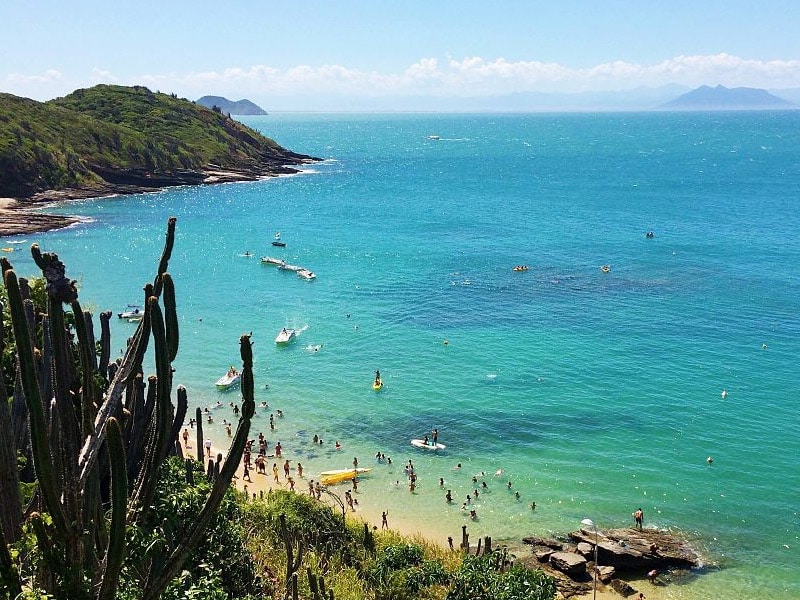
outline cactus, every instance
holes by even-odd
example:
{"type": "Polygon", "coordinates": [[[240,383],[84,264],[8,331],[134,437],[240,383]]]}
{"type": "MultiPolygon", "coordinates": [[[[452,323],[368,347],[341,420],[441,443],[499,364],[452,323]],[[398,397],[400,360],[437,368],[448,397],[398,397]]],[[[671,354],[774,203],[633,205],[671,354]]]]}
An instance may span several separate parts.
{"type": "MultiPolygon", "coordinates": [[[[22,513],[17,480],[16,448],[30,452],[36,476],[38,509],[49,514],[49,519],[34,511],[28,517],[43,559],[38,565],[35,584],[45,594],[80,600],[92,598],[107,600],[114,599],[126,554],[125,529],[148,520],[160,466],[175,449],[175,441],[189,405],[185,388],[177,389],[177,409],[172,405],[172,363],[178,351],[178,326],[174,283],[167,270],[173,247],[176,221],[173,217],[168,224],[165,244],[154,281],[144,286],[146,310],[122,358],[110,363],[110,312],[101,313],[100,357],[97,361],[95,336],[90,315],[81,309],[75,282],[67,278],[66,269],[56,254],[42,253],[35,244],[30,251],[47,284],[47,315],[36,315],[26,280],[18,279],[7,259],[0,258],[17,355],[16,383],[10,412],[5,388],[0,386],[0,444],[0,575],[14,597],[22,586],[14,561],[28,561],[27,556],[12,557],[5,545],[19,536],[22,513]],[[142,362],[152,337],[156,372],[144,385],[142,362]],[[103,514],[110,507],[110,522],[103,514]]],[[[241,458],[255,407],[250,336],[241,337],[243,413],[226,462],[216,461],[213,487],[200,514],[174,548],[155,549],[141,597],[145,600],[158,598],[196,546],[222,499],[241,458]]],[[[202,421],[198,418],[198,451],[202,453],[202,421]]],[[[191,478],[191,463],[187,464],[187,478],[191,478]]]]}
{"type": "Polygon", "coordinates": [[[291,584],[302,563],[305,547],[302,539],[291,534],[286,523],[286,516],[282,512],[279,517],[280,530],[286,553],[286,598],[290,596],[291,584]]]}

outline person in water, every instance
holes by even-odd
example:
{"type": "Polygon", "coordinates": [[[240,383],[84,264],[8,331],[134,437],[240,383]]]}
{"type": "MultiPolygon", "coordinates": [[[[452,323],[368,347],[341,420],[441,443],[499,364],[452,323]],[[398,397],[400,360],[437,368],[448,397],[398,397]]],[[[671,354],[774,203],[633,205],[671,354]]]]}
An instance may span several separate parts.
{"type": "Polygon", "coordinates": [[[374,385],[377,387],[381,386],[381,378],[380,371],[376,369],[375,376],[375,380],[374,385]]]}

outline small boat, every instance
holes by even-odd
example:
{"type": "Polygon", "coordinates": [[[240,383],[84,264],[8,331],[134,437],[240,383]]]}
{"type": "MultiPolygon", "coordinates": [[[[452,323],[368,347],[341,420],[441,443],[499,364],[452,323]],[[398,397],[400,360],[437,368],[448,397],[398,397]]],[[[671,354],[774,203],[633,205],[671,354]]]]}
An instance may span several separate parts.
{"type": "Polygon", "coordinates": [[[231,367],[224,376],[217,380],[215,385],[218,390],[225,391],[237,386],[241,380],[241,374],[232,367],[231,367]]]}
{"type": "Polygon", "coordinates": [[[433,443],[433,442],[421,439],[412,439],[410,442],[411,445],[417,448],[432,451],[442,450],[446,449],[446,445],[439,443],[433,443]]]}
{"type": "Polygon", "coordinates": [[[296,337],[296,330],[289,328],[282,328],[278,333],[275,339],[275,343],[281,345],[287,344],[291,341],[296,337]]]}
{"type": "Polygon", "coordinates": [[[512,270],[515,272],[529,271],[529,267],[526,265],[516,265],[518,266],[514,266],[512,270]]]}
{"type": "Polygon", "coordinates": [[[285,260],[268,256],[263,256],[265,257],[261,257],[261,264],[267,264],[279,266],[285,264],[285,260]]]}
{"type": "Polygon", "coordinates": [[[286,243],[279,240],[275,240],[271,242],[271,245],[277,247],[285,247],[286,245],[286,243]]]}
{"type": "Polygon", "coordinates": [[[320,483],[324,485],[329,485],[346,482],[349,482],[360,475],[370,472],[371,468],[352,468],[348,469],[344,469],[320,472],[320,483]]]}
{"type": "Polygon", "coordinates": [[[277,267],[279,270],[297,272],[304,269],[303,267],[296,265],[287,264],[285,261],[280,264],[277,267]]]}
{"type": "Polygon", "coordinates": [[[302,268],[297,271],[297,275],[302,278],[306,280],[312,280],[316,278],[316,274],[308,269],[302,268]]]}
{"type": "Polygon", "coordinates": [[[118,318],[126,320],[130,322],[140,321],[143,317],[144,312],[140,306],[136,305],[132,305],[128,304],[126,310],[118,313],[118,318]]]}
{"type": "Polygon", "coordinates": [[[437,141],[441,139],[439,135],[429,135],[427,139],[435,141],[437,141]]]}
{"type": "Polygon", "coordinates": [[[604,273],[608,273],[612,270],[611,269],[610,265],[604,265],[600,267],[600,270],[604,273]]]}
{"type": "Polygon", "coordinates": [[[16,249],[12,246],[10,247],[6,247],[2,248],[2,251],[8,253],[12,252],[16,249]]]}

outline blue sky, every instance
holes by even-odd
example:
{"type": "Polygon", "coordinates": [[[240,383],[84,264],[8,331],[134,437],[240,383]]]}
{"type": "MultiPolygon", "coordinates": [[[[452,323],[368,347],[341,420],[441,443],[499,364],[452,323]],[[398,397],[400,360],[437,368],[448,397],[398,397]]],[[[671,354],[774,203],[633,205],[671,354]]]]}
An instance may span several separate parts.
{"type": "Polygon", "coordinates": [[[401,109],[404,97],[460,98],[531,92],[563,93],[598,92],[677,84],[691,88],[701,84],[777,88],[800,88],[800,7],[795,0],[728,1],[712,0],[482,1],[362,0],[272,1],[140,0],[136,2],[35,0],[3,2],[0,8],[0,90],[44,100],[99,83],[139,84],[193,99],[205,94],[247,97],[271,107],[311,110],[333,98],[359,106],[390,97],[401,109]]]}

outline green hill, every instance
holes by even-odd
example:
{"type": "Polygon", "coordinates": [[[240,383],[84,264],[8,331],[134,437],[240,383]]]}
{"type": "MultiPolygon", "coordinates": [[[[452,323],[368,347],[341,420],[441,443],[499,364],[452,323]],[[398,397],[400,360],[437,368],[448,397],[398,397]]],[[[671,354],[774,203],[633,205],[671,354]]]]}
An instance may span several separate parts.
{"type": "Polygon", "coordinates": [[[270,139],[222,114],[171,95],[152,92],[146,88],[100,85],[93,88],[78,90],[67,96],[43,103],[7,94],[0,94],[0,197],[31,198],[58,192],[71,197],[86,197],[110,193],[126,193],[169,186],[251,178],[296,171],[286,165],[296,165],[316,159],[286,150],[270,139]]]}

